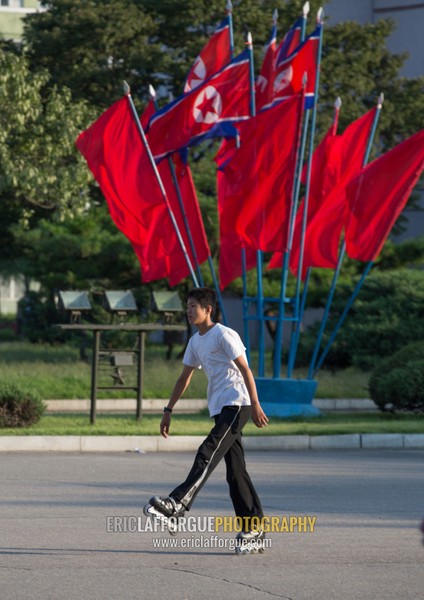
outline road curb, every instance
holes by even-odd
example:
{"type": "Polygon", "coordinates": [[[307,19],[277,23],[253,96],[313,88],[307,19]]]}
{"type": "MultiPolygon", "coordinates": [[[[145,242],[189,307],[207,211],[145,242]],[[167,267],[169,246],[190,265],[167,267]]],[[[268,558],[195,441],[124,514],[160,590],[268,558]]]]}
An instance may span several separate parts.
{"type": "MultiPolygon", "coordinates": [[[[160,436],[0,436],[0,453],[5,452],[133,452],[141,454],[147,452],[171,452],[195,451],[203,440],[205,436],[175,436],[165,439],[160,436]]],[[[246,450],[262,451],[281,450],[316,450],[387,449],[424,449],[424,434],[344,434],[346,435],[312,436],[308,435],[290,436],[244,436],[243,441],[246,450]]]]}

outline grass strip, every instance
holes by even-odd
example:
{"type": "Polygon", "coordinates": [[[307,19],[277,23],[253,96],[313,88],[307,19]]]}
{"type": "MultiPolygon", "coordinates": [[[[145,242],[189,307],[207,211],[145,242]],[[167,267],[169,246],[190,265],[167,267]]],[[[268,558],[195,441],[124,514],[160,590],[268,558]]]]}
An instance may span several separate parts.
{"type": "MultiPolygon", "coordinates": [[[[90,397],[91,372],[90,362],[80,361],[78,348],[66,345],[56,346],[37,345],[21,342],[0,343],[0,376],[2,381],[26,387],[37,393],[44,399],[86,399],[90,397]]],[[[180,373],[182,364],[180,359],[175,358],[181,348],[174,350],[174,358],[168,362],[165,358],[166,348],[161,345],[148,344],[146,348],[144,379],[144,397],[150,399],[165,398],[169,397],[176,380],[180,373]]],[[[368,385],[369,373],[350,368],[338,372],[322,371],[318,374],[317,398],[369,398],[368,385]]],[[[195,372],[190,385],[183,397],[189,399],[206,398],[207,382],[203,372],[195,372]]],[[[108,362],[101,369],[99,385],[113,385],[113,370],[108,362]]],[[[135,392],[131,397],[131,392],[115,390],[99,391],[98,398],[122,398],[135,397],[135,392]]],[[[127,384],[135,384],[135,369],[122,369],[127,384]]],[[[294,374],[295,378],[302,379],[306,377],[307,369],[297,369],[294,374]]],[[[266,357],[267,368],[271,366],[271,354],[266,357]]]]}
{"type": "MultiPolygon", "coordinates": [[[[266,429],[257,429],[251,422],[244,428],[244,435],[326,435],[364,433],[399,433],[403,434],[424,433],[424,415],[396,415],[377,413],[351,413],[347,414],[329,413],[318,417],[306,418],[299,417],[287,419],[272,417],[266,429]]],[[[154,414],[143,415],[142,421],[137,423],[133,415],[109,414],[99,414],[94,425],[89,425],[89,414],[48,414],[32,427],[19,429],[1,429],[0,435],[78,435],[141,435],[146,436],[159,434],[160,415],[154,414]]],[[[193,415],[172,415],[171,435],[207,435],[213,425],[206,411],[193,415]]]]}

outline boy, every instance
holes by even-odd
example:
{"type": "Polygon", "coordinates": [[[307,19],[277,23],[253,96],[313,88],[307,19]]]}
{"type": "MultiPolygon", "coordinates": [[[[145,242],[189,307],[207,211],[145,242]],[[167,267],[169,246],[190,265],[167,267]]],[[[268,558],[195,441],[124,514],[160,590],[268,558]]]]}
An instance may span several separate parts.
{"type": "MultiPolygon", "coordinates": [[[[263,513],[260,501],[246,469],[240,433],[251,415],[256,427],[265,427],[268,420],[260,405],[252,372],[248,365],[243,344],[239,336],[234,330],[213,322],[212,318],[216,304],[216,293],[210,288],[195,288],[189,292],[187,302],[187,314],[189,323],[195,326],[199,331],[190,338],[183,360],[184,365],[164,412],[160,427],[161,436],[168,438],[172,410],[188,386],[195,368],[204,368],[208,381],[208,404],[210,415],[215,421],[215,425],[199,448],[192,467],[185,481],[173,490],[167,498],[153,497],[150,501],[151,506],[166,517],[180,516],[190,508],[199,491],[221,459],[225,458],[230,495],[236,515],[242,518],[242,523],[248,523],[251,517],[262,519],[263,513]]],[[[238,538],[248,541],[262,540],[263,532],[246,526],[238,538]]]]}

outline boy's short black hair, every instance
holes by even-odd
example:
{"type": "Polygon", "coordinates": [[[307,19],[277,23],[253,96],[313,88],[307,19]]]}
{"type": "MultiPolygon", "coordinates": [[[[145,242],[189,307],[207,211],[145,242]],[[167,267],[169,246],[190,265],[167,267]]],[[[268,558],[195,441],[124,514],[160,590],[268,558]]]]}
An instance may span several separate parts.
{"type": "Polygon", "coordinates": [[[213,289],[206,287],[198,287],[190,290],[187,297],[187,301],[191,298],[195,299],[204,309],[208,306],[212,306],[212,315],[214,315],[216,308],[217,300],[215,291],[213,289]]]}

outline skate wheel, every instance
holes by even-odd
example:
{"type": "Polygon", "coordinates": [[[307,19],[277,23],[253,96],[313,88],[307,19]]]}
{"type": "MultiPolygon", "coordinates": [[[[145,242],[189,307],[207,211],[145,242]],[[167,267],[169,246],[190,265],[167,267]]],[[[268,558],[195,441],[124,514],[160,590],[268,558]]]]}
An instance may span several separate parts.
{"type": "Polygon", "coordinates": [[[145,516],[152,516],[152,514],[150,511],[150,509],[154,508],[152,506],[150,503],[146,503],[143,508],[143,512],[145,516]]]}
{"type": "Polygon", "coordinates": [[[252,553],[252,550],[249,548],[245,546],[236,546],[235,551],[237,555],[246,555],[252,553]]]}
{"type": "Polygon", "coordinates": [[[167,527],[170,535],[172,536],[176,536],[178,532],[178,528],[174,525],[169,525],[168,523],[167,527]]]}
{"type": "Polygon", "coordinates": [[[235,549],[236,554],[239,555],[255,554],[259,553],[260,554],[264,553],[265,549],[263,547],[257,548],[258,547],[240,546],[236,546],[235,549]]]}

